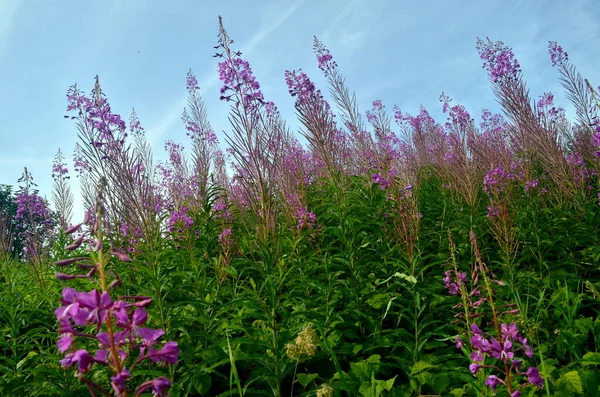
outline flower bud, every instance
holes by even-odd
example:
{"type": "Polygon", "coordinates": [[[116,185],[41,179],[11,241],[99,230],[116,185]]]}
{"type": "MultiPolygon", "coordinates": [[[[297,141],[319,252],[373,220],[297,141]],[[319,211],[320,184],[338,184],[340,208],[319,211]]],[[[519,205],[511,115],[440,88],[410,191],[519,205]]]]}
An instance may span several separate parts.
{"type": "Polygon", "coordinates": [[[63,267],[66,266],[68,266],[76,262],[81,260],[88,259],[87,257],[78,257],[74,258],[71,258],[65,259],[55,262],[55,265],[63,267]]]}
{"type": "Polygon", "coordinates": [[[68,228],[64,233],[68,235],[74,233],[76,231],[81,227],[82,223],[80,223],[75,225],[74,225],[68,228]]]}
{"type": "Polygon", "coordinates": [[[76,249],[80,247],[85,237],[85,233],[79,237],[70,245],[66,247],[67,252],[68,251],[71,251],[76,249]]]}

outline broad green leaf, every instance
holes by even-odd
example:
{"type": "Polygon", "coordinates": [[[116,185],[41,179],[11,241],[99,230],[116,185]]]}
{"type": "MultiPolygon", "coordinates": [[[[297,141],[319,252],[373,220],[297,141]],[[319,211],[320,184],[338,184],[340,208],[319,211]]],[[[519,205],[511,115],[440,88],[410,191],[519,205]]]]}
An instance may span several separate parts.
{"type": "Polygon", "coordinates": [[[452,389],[449,393],[454,396],[457,397],[461,397],[466,393],[464,389],[462,388],[454,388],[456,389],[452,389]]]}
{"type": "Polygon", "coordinates": [[[426,369],[435,368],[435,365],[425,361],[417,361],[412,367],[410,375],[412,376],[421,372],[422,371],[426,369]]]}
{"type": "Polygon", "coordinates": [[[583,388],[582,384],[581,379],[577,371],[570,371],[563,374],[560,378],[559,383],[564,385],[570,390],[582,394],[583,392],[583,388]]]}
{"type": "Polygon", "coordinates": [[[299,373],[296,378],[299,383],[305,388],[306,388],[309,383],[310,383],[320,375],[316,374],[313,374],[299,373]]]}
{"type": "Polygon", "coordinates": [[[578,361],[583,365],[600,365],[600,353],[596,352],[588,352],[578,361]]]}

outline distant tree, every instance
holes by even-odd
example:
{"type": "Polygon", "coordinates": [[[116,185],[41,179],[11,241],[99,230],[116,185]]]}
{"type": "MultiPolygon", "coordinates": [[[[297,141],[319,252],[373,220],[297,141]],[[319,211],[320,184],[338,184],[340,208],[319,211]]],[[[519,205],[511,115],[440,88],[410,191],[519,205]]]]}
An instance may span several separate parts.
{"type": "Polygon", "coordinates": [[[15,195],[16,210],[14,218],[15,233],[18,239],[22,240],[23,252],[28,260],[33,259],[41,264],[41,258],[46,254],[52,238],[54,234],[53,231],[55,224],[55,217],[51,210],[47,201],[39,195],[39,191],[33,187],[37,186],[33,181],[33,177],[25,167],[22,177],[17,181],[20,183],[19,188],[15,195]]]}
{"type": "Polygon", "coordinates": [[[7,254],[7,253],[12,256],[19,256],[23,248],[23,242],[21,238],[20,240],[15,232],[14,216],[15,217],[17,210],[17,206],[13,192],[13,187],[10,185],[0,184],[0,255],[7,254]]]}

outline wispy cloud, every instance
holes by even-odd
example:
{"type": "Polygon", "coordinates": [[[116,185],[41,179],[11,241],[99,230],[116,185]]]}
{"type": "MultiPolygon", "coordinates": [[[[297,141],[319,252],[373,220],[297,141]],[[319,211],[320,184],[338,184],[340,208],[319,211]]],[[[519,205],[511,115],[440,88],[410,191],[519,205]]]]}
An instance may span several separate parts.
{"type": "MultiPolygon", "coordinates": [[[[292,3],[291,7],[286,7],[285,12],[277,12],[278,18],[271,22],[265,23],[263,27],[251,37],[249,41],[240,47],[246,55],[252,53],[260,43],[290,18],[301,6],[305,0],[299,0],[292,3]]],[[[148,139],[150,144],[154,146],[160,138],[166,134],[180,118],[187,99],[187,95],[180,98],[155,125],[149,128],[148,139]]],[[[219,81],[214,73],[200,85],[202,90],[206,92],[213,88],[219,81]]]]}
{"type": "Polygon", "coordinates": [[[362,2],[358,0],[354,0],[347,3],[347,5],[339,12],[337,14],[320,34],[316,35],[320,40],[327,44],[328,41],[332,39],[332,34],[338,29],[338,25],[348,19],[348,18],[353,11],[356,6],[362,2]]]}
{"type": "Polygon", "coordinates": [[[344,48],[345,46],[348,52],[353,52],[359,48],[366,40],[366,36],[364,31],[344,31],[340,33],[340,42],[344,48]]]}
{"type": "Polygon", "coordinates": [[[0,60],[10,39],[12,28],[14,26],[18,10],[21,4],[21,2],[17,0],[0,0],[0,10],[2,10],[0,13],[0,60]]]}

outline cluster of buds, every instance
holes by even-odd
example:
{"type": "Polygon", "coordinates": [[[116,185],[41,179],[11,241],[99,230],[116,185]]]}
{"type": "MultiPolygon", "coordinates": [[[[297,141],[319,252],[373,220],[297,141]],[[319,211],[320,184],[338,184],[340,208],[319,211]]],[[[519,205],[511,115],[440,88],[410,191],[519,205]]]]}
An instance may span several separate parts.
{"type": "Polygon", "coordinates": [[[334,393],[334,392],[333,388],[332,388],[326,384],[323,384],[319,390],[317,390],[316,395],[318,397],[333,397],[334,393]]]}
{"type": "Polygon", "coordinates": [[[520,334],[516,324],[500,321],[505,316],[513,316],[519,313],[514,304],[499,306],[495,305],[493,283],[501,286],[506,285],[497,279],[482,260],[474,233],[471,231],[471,243],[476,259],[469,281],[466,273],[459,271],[455,255],[456,248],[449,233],[450,249],[453,269],[446,271],[444,279],[445,287],[451,295],[460,295],[463,300],[454,307],[463,309],[454,316],[458,319],[454,323],[461,322],[465,325],[469,343],[468,347],[460,336],[455,339],[456,347],[468,355],[471,361],[469,369],[474,376],[486,373],[484,384],[495,392],[498,386],[504,386],[511,397],[519,397],[523,389],[529,386],[542,387],[544,383],[536,366],[529,366],[526,371],[522,370],[525,358],[529,359],[533,358],[533,351],[528,343],[528,339],[520,334]],[[474,320],[482,318],[491,314],[491,332],[483,332],[474,320]],[[489,313],[483,310],[485,301],[489,307],[489,313]],[[521,383],[516,382],[520,378],[527,379],[521,383]],[[521,352],[525,357],[518,358],[521,352]]]}
{"type": "Polygon", "coordinates": [[[54,311],[59,324],[58,350],[66,356],[60,362],[64,368],[76,367],[75,376],[83,382],[93,396],[100,394],[107,396],[113,395],[105,388],[93,381],[86,375],[98,366],[106,366],[112,375],[110,384],[115,396],[126,397],[131,390],[136,397],[146,392],[152,392],[158,396],[165,396],[172,382],[163,376],[143,382],[133,389],[127,383],[134,369],[142,363],[177,364],[179,353],[177,342],[171,341],[162,344],[158,341],[164,334],[164,330],[143,327],[149,317],[146,309],[152,302],[152,298],[145,296],[126,296],[113,300],[109,292],[120,284],[120,280],[113,271],[114,280],[108,283],[108,268],[110,253],[122,262],[131,262],[129,256],[113,249],[109,251],[104,250],[104,236],[102,202],[102,189],[106,181],[102,180],[97,198],[96,215],[91,221],[88,214],[83,223],[71,227],[65,233],[70,234],[80,230],[84,224],[92,223],[90,229],[82,234],[67,250],[71,251],[79,248],[88,234],[93,240],[93,249],[88,256],[81,256],[61,260],[55,265],[64,267],[76,264],[79,268],[88,270],[87,274],[70,274],[56,273],[57,278],[64,280],[79,278],[91,279],[97,275],[98,288],[87,292],[66,288],[62,292],[62,306],[54,311]],[[87,350],[90,346],[98,346],[94,353],[87,350]]]}
{"type": "Polygon", "coordinates": [[[311,325],[307,325],[298,335],[294,343],[289,343],[285,345],[287,356],[291,359],[297,361],[302,361],[315,355],[317,350],[317,346],[320,340],[316,332],[311,325]]]}

